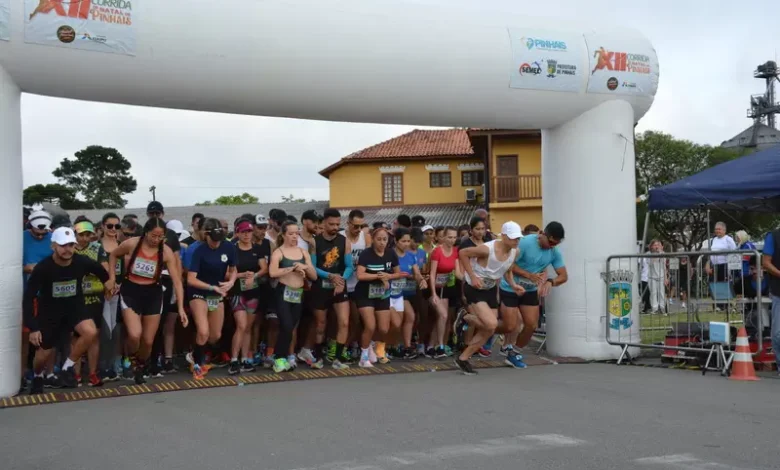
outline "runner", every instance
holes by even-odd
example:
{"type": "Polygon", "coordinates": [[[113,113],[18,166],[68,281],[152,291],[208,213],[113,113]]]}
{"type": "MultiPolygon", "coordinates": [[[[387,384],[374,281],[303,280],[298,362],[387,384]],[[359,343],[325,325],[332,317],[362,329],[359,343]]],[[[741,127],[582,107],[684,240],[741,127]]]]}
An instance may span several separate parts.
{"type": "MultiPolygon", "coordinates": [[[[349,340],[353,341],[352,346],[352,354],[345,353],[345,357],[339,358],[343,363],[352,360],[353,357],[359,357],[360,353],[357,341],[360,334],[360,315],[358,311],[354,296],[355,288],[358,282],[357,277],[357,265],[360,255],[367,247],[371,245],[371,235],[364,230],[365,224],[365,216],[363,212],[357,209],[349,212],[347,224],[347,228],[339,233],[345,236],[350,243],[353,263],[353,273],[346,281],[348,296],[350,300],[349,340]]],[[[335,356],[336,342],[334,341],[329,347],[328,358],[332,360],[335,356]]]]}
{"type": "Polygon", "coordinates": [[[432,282],[430,276],[430,268],[431,262],[430,255],[436,246],[436,229],[431,225],[426,225],[422,227],[423,237],[423,242],[418,246],[426,254],[426,261],[422,271],[423,278],[426,280],[426,288],[421,290],[421,297],[423,301],[419,302],[419,307],[418,314],[419,318],[418,325],[418,355],[426,355],[431,358],[435,353],[435,349],[429,341],[434,330],[435,321],[430,313],[435,311],[430,303],[432,282]]]}
{"type": "Polygon", "coordinates": [[[238,236],[238,241],[236,245],[238,282],[232,291],[232,308],[236,326],[231,345],[231,360],[228,373],[234,375],[244,372],[252,372],[256,369],[253,364],[253,352],[250,348],[252,330],[259,304],[259,298],[261,291],[259,281],[268,274],[268,257],[270,253],[267,245],[260,245],[253,243],[253,229],[252,224],[246,221],[241,221],[235,230],[238,236]],[[243,351],[243,359],[239,365],[239,355],[243,351]]]}
{"type": "Polygon", "coordinates": [[[447,227],[442,231],[441,242],[432,252],[430,256],[431,263],[430,272],[430,278],[434,286],[430,300],[436,314],[435,321],[431,334],[429,344],[437,346],[431,357],[438,359],[446,357],[445,344],[447,325],[451,309],[457,301],[458,293],[455,283],[456,277],[463,277],[459,273],[460,269],[458,261],[458,250],[454,245],[457,238],[457,230],[453,227],[447,227]]]}
{"type": "Polygon", "coordinates": [[[395,252],[399,259],[399,265],[404,277],[391,283],[391,323],[394,331],[400,330],[403,343],[402,358],[408,360],[416,358],[417,354],[411,345],[412,335],[415,322],[415,313],[412,303],[417,293],[417,285],[425,285],[418,262],[418,252],[425,253],[421,250],[417,250],[415,245],[411,238],[411,230],[404,228],[398,228],[394,235],[396,241],[395,252]]]}
{"type": "MultiPolygon", "coordinates": [[[[465,375],[476,375],[469,361],[471,357],[493,334],[497,326],[498,308],[498,282],[510,269],[516,257],[518,242],[522,235],[521,227],[516,223],[510,221],[503,224],[501,238],[476,247],[462,249],[459,253],[459,261],[465,272],[465,294],[467,301],[472,307],[474,314],[460,315],[456,320],[455,331],[462,330],[464,322],[476,329],[474,336],[454,362],[465,375]]],[[[516,285],[510,276],[511,286],[518,294],[522,294],[522,288],[516,285]]]]}
{"type": "Polygon", "coordinates": [[[360,340],[361,354],[359,367],[373,367],[372,363],[376,361],[376,356],[384,356],[385,351],[374,352],[371,346],[371,341],[375,333],[380,340],[385,341],[390,325],[390,282],[402,278],[396,253],[387,249],[387,245],[389,237],[387,229],[378,227],[372,234],[372,246],[361,253],[358,261],[357,274],[358,281],[355,291],[355,299],[363,324],[363,329],[360,340]]]}
{"type": "MultiPolygon", "coordinates": [[[[106,382],[118,380],[118,374],[121,370],[121,364],[118,368],[115,363],[121,349],[120,338],[117,319],[119,308],[119,288],[118,285],[104,303],[102,315],[102,325],[100,329],[99,366],[102,380],[106,382]]],[[[103,234],[100,243],[106,254],[106,261],[108,261],[108,255],[119,246],[119,235],[121,231],[120,220],[116,213],[108,212],[102,218],[103,234]]],[[[124,276],[124,256],[116,264],[115,278],[120,281],[124,276]]]]}
{"type": "Polygon", "coordinates": [[[568,279],[567,271],[561,254],[557,246],[563,241],[565,233],[562,225],[558,222],[550,222],[542,232],[526,236],[519,244],[520,253],[512,269],[513,276],[507,276],[500,284],[501,303],[507,311],[508,318],[517,318],[518,310],[523,322],[516,328],[503,327],[504,330],[510,330],[505,342],[506,346],[512,346],[512,350],[507,352],[506,364],[516,368],[525,368],[521,355],[513,350],[525,347],[530,341],[538,325],[540,310],[540,299],[547,296],[551,288],[564,284],[568,279]],[[507,277],[526,292],[521,294],[507,282],[507,277]],[[556,278],[547,278],[547,270],[551,265],[556,273],[556,278]]]}
{"type": "Polygon", "coordinates": [[[30,394],[38,394],[43,392],[44,382],[43,372],[56,346],[66,339],[71,332],[78,333],[78,338],[72,345],[70,353],[63,366],[61,376],[61,385],[68,388],[76,388],[78,384],[73,366],[86,352],[97,336],[97,328],[84,305],[83,282],[85,277],[90,274],[96,275],[102,284],[108,281],[109,277],[102,265],[84,256],[75,256],[76,236],[71,228],[61,227],[52,233],[52,244],[53,254],[39,262],[33,269],[24,292],[23,305],[24,326],[30,330],[29,340],[32,345],[40,349],[36,350],[33,367],[34,373],[30,394]],[[39,307],[38,316],[34,315],[34,303],[37,298],[39,307]]]}
{"type": "Polygon", "coordinates": [[[275,306],[280,326],[273,369],[276,373],[291,370],[292,366],[287,356],[289,352],[293,334],[301,318],[304,279],[315,280],[317,275],[308,252],[298,246],[298,227],[296,223],[288,221],[282,224],[280,228],[281,232],[277,240],[277,247],[271,255],[270,269],[270,277],[279,281],[275,289],[275,306]]]}
{"type": "MultiPolygon", "coordinates": [[[[470,221],[469,226],[469,235],[461,240],[459,249],[462,249],[480,246],[485,243],[484,237],[486,232],[486,224],[485,220],[475,215],[470,221]]],[[[473,336],[474,329],[468,329],[465,333],[457,330],[455,332],[458,337],[460,343],[467,344],[473,336]]],[[[465,284],[461,282],[459,293],[463,308],[467,309],[467,313],[474,313],[472,307],[465,299],[465,284]]],[[[491,351],[494,335],[487,342],[477,353],[482,357],[489,357],[493,354],[491,351]]]]}
{"type": "MultiPolygon", "coordinates": [[[[274,294],[268,273],[259,280],[261,292],[259,296],[260,302],[258,309],[265,317],[265,322],[259,321],[260,317],[256,317],[253,330],[252,341],[252,350],[257,352],[255,358],[256,365],[262,363],[263,367],[272,368],[279,328],[278,318],[274,306],[274,294]],[[261,333],[261,326],[264,322],[267,343],[265,351],[258,351],[262,340],[261,333]]],[[[269,222],[263,214],[256,214],[253,230],[253,242],[263,246],[263,251],[268,253],[265,263],[270,264],[270,254],[275,248],[275,240],[269,240],[266,234],[269,228],[269,222]]]]}
{"type": "Polygon", "coordinates": [[[219,220],[207,217],[203,222],[204,241],[196,244],[190,260],[187,279],[189,304],[196,327],[196,339],[193,353],[188,353],[186,357],[191,367],[194,379],[199,380],[208,372],[205,355],[205,347],[207,343],[213,347],[217,345],[221,337],[224,320],[224,299],[233,287],[237,278],[236,265],[237,252],[235,246],[225,239],[227,231],[223,228],[219,220]]]}
{"type": "Polygon", "coordinates": [[[347,365],[341,362],[348,338],[350,313],[345,280],[350,278],[353,272],[352,247],[344,235],[338,234],[341,223],[341,216],[338,210],[328,208],[323,215],[324,233],[315,237],[314,244],[315,253],[312,257],[318,276],[311,292],[314,317],[314,327],[309,330],[305,346],[297,357],[316,369],[322,368],[323,364],[324,343],[328,309],[332,308],[337,317],[336,348],[332,363],[333,369],[347,369],[347,365]],[[314,347],[317,357],[311,352],[314,347]]]}
{"type": "MultiPolygon", "coordinates": [[[[106,291],[106,296],[103,295],[104,287],[97,275],[86,275],[83,280],[82,288],[85,308],[87,317],[92,319],[98,330],[98,334],[88,346],[87,355],[89,370],[88,385],[94,387],[104,385],[103,381],[98,375],[99,344],[99,332],[103,323],[104,298],[113,296],[114,290],[106,291]]],[[[88,219],[75,225],[74,230],[77,235],[77,243],[74,254],[85,256],[102,265],[104,269],[108,270],[108,256],[100,243],[91,241],[96,229],[88,219]]],[[[75,367],[78,382],[80,382],[81,364],[78,360],[75,367]]],[[[78,335],[74,334],[71,343],[71,348],[78,339],[78,335]]]]}
{"type": "Polygon", "coordinates": [[[162,269],[165,264],[169,269],[177,301],[179,319],[186,328],[188,322],[183,303],[183,289],[176,256],[170,248],[164,243],[166,226],[162,219],[150,218],[144,226],[141,237],[127,239],[109,254],[109,280],[106,286],[106,291],[112,291],[117,283],[116,277],[118,260],[129,255],[123,279],[119,290],[123,324],[126,332],[126,352],[132,358],[134,379],[137,385],[145,383],[144,374],[152,349],[164,309],[163,300],[162,269]]]}

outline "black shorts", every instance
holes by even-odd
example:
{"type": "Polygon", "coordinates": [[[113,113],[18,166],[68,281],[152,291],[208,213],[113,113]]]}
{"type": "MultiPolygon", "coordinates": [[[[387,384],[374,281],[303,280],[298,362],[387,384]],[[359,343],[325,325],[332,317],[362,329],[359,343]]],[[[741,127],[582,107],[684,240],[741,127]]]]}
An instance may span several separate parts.
{"type": "MultiPolygon", "coordinates": [[[[459,299],[459,290],[456,284],[452,286],[447,286],[435,288],[440,299],[446,299],[449,301],[450,307],[455,307],[459,299]]],[[[425,299],[429,299],[433,296],[430,290],[428,290],[428,295],[425,299]]]]}
{"type": "Polygon", "coordinates": [[[48,350],[68,343],[70,334],[75,332],[75,327],[84,320],[92,319],[87,309],[83,308],[69,309],[69,312],[59,312],[53,311],[41,312],[37,320],[40,332],[42,337],[41,344],[41,349],[48,350]]]}
{"type": "Polygon", "coordinates": [[[390,311],[390,297],[384,298],[371,299],[359,296],[356,296],[355,301],[357,308],[374,308],[375,311],[390,311]]]}
{"type": "Polygon", "coordinates": [[[103,314],[104,300],[103,296],[85,296],[85,315],[94,321],[96,328],[100,329],[103,322],[103,314]],[[88,302],[89,297],[89,304],[88,302]]]}
{"type": "Polygon", "coordinates": [[[335,289],[325,289],[316,283],[310,292],[308,293],[311,299],[310,305],[313,310],[328,310],[332,305],[349,301],[346,290],[339,294],[335,294],[335,289]]]}
{"type": "Polygon", "coordinates": [[[521,296],[517,296],[514,292],[508,292],[504,290],[500,290],[501,303],[505,306],[511,308],[517,308],[520,306],[538,306],[540,303],[537,291],[526,291],[526,293],[521,296]]]}
{"type": "Polygon", "coordinates": [[[162,313],[163,309],[163,292],[161,284],[140,285],[125,279],[122,284],[120,290],[120,305],[122,310],[129,309],[133,310],[137,314],[143,316],[158,315],[162,313]]]}
{"type": "Polygon", "coordinates": [[[497,309],[499,304],[498,300],[497,285],[490,289],[476,289],[467,283],[464,283],[464,294],[468,303],[471,305],[483,302],[487,304],[492,309],[497,309]]]}

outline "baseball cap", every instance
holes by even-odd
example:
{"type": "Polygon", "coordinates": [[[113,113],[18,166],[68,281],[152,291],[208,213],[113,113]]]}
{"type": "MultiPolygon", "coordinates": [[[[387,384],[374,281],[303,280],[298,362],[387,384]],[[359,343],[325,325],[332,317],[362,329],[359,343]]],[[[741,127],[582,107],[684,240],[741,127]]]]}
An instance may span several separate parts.
{"type": "Polygon", "coordinates": [[[55,230],[52,234],[52,242],[58,245],[62,246],[76,243],[76,238],[73,229],[66,227],[60,227],[55,230]]]}
{"type": "Polygon", "coordinates": [[[238,233],[246,232],[250,232],[254,229],[253,228],[251,223],[246,221],[241,221],[236,227],[235,232],[238,233]]]}
{"type": "Polygon", "coordinates": [[[47,212],[42,210],[38,210],[31,213],[28,219],[30,226],[35,228],[48,230],[51,226],[52,219],[51,215],[47,212]]]}
{"type": "Polygon", "coordinates": [[[435,230],[435,228],[431,225],[426,225],[422,227],[422,232],[425,232],[431,230],[435,230]]]}
{"type": "Polygon", "coordinates": [[[523,237],[522,230],[518,223],[510,221],[503,224],[501,231],[502,235],[506,235],[510,239],[518,239],[523,237]]]}
{"type": "Polygon", "coordinates": [[[177,234],[181,234],[184,229],[183,223],[181,221],[177,220],[171,220],[166,223],[166,225],[167,229],[171,230],[177,234]]]}
{"type": "Polygon", "coordinates": [[[164,212],[164,208],[161,202],[157,201],[153,201],[148,204],[146,213],[158,212],[162,213],[164,212]]]}
{"type": "Polygon", "coordinates": [[[92,223],[87,221],[83,221],[78,223],[74,225],[74,231],[78,234],[85,233],[83,232],[95,233],[95,231],[94,227],[92,223]]]}
{"type": "Polygon", "coordinates": [[[258,225],[268,225],[268,221],[266,217],[262,214],[257,214],[255,218],[255,224],[258,225]]]}
{"type": "Polygon", "coordinates": [[[180,242],[185,240],[190,237],[191,237],[191,233],[190,232],[186,230],[183,230],[177,234],[179,234],[179,240],[180,242]]]}

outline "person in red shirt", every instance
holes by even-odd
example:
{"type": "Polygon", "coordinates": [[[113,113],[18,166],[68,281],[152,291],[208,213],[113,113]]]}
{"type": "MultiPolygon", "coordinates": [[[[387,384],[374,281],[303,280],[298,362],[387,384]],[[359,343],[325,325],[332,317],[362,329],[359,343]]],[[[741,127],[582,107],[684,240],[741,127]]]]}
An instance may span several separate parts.
{"type": "Polygon", "coordinates": [[[430,257],[431,261],[430,276],[432,287],[432,294],[430,300],[436,314],[436,320],[431,334],[430,345],[436,345],[435,350],[426,351],[426,355],[439,359],[446,357],[445,344],[446,327],[450,312],[450,306],[454,307],[458,295],[455,280],[461,278],[458,256],[458,249],[454,246],[457,239],[457,229],[453,227],[448,227],[444,229],[440,244],[432,252],[430,257]]]}

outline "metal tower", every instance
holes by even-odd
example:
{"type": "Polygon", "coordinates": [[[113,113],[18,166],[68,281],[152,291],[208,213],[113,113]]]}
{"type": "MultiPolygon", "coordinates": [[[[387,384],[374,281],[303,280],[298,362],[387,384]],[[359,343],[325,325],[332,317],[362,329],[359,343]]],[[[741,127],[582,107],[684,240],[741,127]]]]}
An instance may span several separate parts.
{"type": "Polygon", "coordinates": [[[749,146],[754,148],[757,144],[758,131],[761,124],[764,124],[772,128],[776,128],[776,115],[780,113],[780,103],[776,102],[775,81],[780,82],[780,71],[775,61],[769,61],[764,64],[759,65],[754,73],[754,78],[763,79],[766,85],[765,93],[760,95],[752,95],[750,99],[751,106],[747,113],[748,117],[754,120],[752,137],[749,146]]]}

